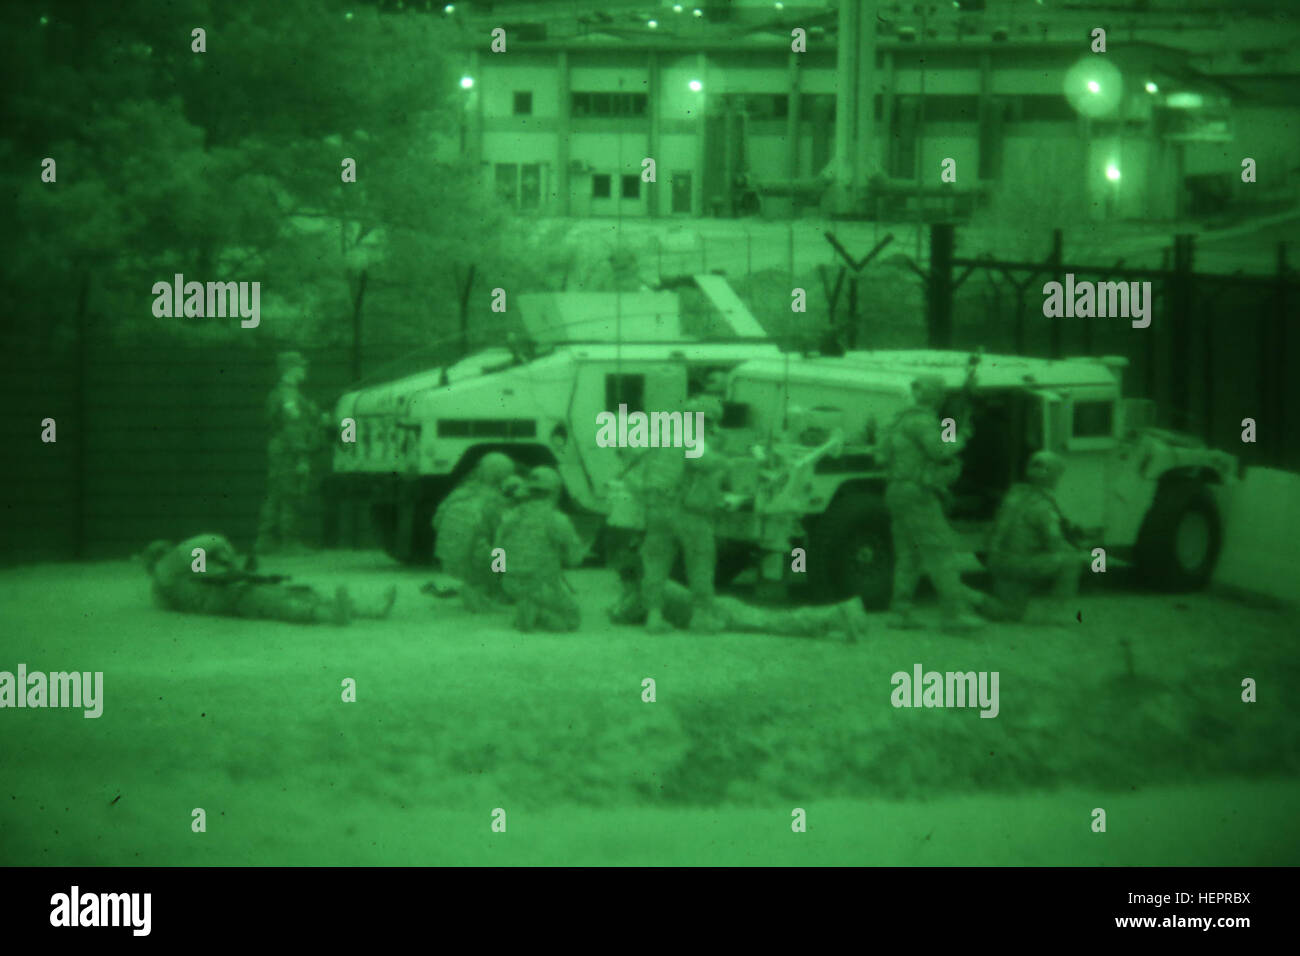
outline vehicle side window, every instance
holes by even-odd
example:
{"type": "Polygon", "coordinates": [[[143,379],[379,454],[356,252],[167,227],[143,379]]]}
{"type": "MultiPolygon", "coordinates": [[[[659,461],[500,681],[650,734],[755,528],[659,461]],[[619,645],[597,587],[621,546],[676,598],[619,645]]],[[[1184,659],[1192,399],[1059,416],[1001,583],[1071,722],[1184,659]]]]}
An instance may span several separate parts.
{"type": "Polygon", "coordinates": [[[1072,436],[1078,438],[1098,438],[1111,437],[1114,432],[1114,402],[1110,400],[1076,401],[1073,407],[1072,436]]]}
{"type": "Polygon", "coordinates": [[[606,374],[605,379],[605,409],[616,412],[620,404],[626,405],[628,412],[644,411],[646,378],[644,374],[606,374]]]}

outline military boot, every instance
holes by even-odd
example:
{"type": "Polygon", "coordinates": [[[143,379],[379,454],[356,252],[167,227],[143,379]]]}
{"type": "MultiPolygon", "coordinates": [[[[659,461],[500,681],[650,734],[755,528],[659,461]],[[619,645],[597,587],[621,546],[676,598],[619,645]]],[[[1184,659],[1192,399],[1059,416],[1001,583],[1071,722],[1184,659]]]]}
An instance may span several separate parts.
{"type": "Polygon", "coordinates": [[[886,620],[886,626],[891,629],[900,630],[914,630],[923,629],[925,625],[915,614],[912,604],[899,604],[895,603],[892,612],[886,620]]]}
{"type": "Polygon", "coordinates": [[[855,643],[867,635],[867,617],[858,598],[854,598],[837,605],[837,621],[844,635],[846,642],[855,643]]]}
{"type": "Polygon", "coordinates": [[[373,619],[382,619],[387,618],[395,602],[397,591],[396,586],[391,586],[378,598],[358,603],[353,610],[353,617],[373,619]]]}

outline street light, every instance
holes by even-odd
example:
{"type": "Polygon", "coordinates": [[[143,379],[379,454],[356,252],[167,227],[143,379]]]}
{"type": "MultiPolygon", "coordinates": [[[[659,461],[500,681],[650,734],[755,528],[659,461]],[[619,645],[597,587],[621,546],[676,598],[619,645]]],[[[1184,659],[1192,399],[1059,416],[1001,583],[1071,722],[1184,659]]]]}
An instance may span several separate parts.
{"type": "Polygon", "coordinates": [[[1158,88],[1157,84],[1149,80],[1145,85],[1146,92],[1153,94],[1158,93],[1158,88]]]}
{"type": "Polygon", "coordinates": [[[702,84],[699,80],[693,79],[688,83],[689,89],[693,92],[700,92],[702,89],[702,84]]]}
{"type": "Polygon", "coordinates": [[[460,81],[460,86],[464,89],[468,90],[472,88],[474,84],[473,78],[469,76],[463,76],[460,81]]]}
{"type": "Polygon", "coordinates": [[[1113,163],[1107,165],[1105,173],[1107,179],[1112,182],[1118,182],[1121,177],[1120,169],[1113,163]]]}

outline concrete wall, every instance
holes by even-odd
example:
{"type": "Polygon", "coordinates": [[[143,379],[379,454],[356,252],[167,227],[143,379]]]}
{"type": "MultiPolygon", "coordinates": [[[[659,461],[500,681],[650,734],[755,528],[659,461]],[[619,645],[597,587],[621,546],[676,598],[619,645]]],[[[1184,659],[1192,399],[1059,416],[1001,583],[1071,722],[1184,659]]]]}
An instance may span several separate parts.
{"type": "Polygon", "coordinates": [[[1225,538],[1214,584],[1294,603],[1299,593],[1297,570],[1300,565],[1300,474],[1279,470],[1259,468],[1248,470],[1245,478],[1224,501],[1225,538]]]}

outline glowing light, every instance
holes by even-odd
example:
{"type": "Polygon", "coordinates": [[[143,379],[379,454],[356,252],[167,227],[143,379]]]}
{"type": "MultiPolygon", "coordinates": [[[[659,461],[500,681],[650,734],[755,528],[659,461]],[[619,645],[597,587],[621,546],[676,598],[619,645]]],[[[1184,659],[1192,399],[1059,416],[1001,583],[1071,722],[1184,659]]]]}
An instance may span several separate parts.
{"type": "Polygon", "coordinates": [[[454,4],[447,4],[444,8],[444,13],[449,14],[454,13],[455,8],[454,4]]]}
{"type": "Polygon", "coordinates": [[[683,10],[683,6],[680,4],[674,4],[672,10],[676,13],[681,13],[683,10]]]}
{"type": "Polygon", "coordinates": [[[463,76],[460,81],[460,84],[462,88],[467,90],[473,87],[474,81],[472,77],[467,76],[463,76]]]}
{"type": "Polygon", "coordinates": [[[1113,115],[1117,110],[1122,100],[1124,87],[1123,78],[1118,68],[1105,58],[1090,54],[1079,59],[1067,70],[1064,78],[1063,91],[1068,102],[1080,115],[1090,118],[1101,118],[1113,115]]]}
{"type": "Polygon", "coordinates": [[[689,81],[689,89],[693,92],[700,92],[702,89],[702,83],[698,80],[692,79],[694,80],[689,81]]]}
{"type": "Polygon", "coordinates": [[[647,20],[647,26],[652,29],[656,29],[659,23],[655,20],[647,20]]]}
{"type": "Polygon", "coordinates": [[[1154,94],[1158,92],[1158,87],[1156,83],[1149,81],[1145,84],[1145,88],[1148,93],[1154,94]]]}
{"type": "Polygon", "coordinates": [[[698,8],[694,8],[692,12],[693,16],[698,18],[703,16],[702,10],[698,8]]]}
{"type": "Polygon", "coordinates": [[[1105,173],[1107,179],[1112,182],[1117,182],[1121,179],[1120,169],[1113,163],[1107,166],[1105,173]]]}

